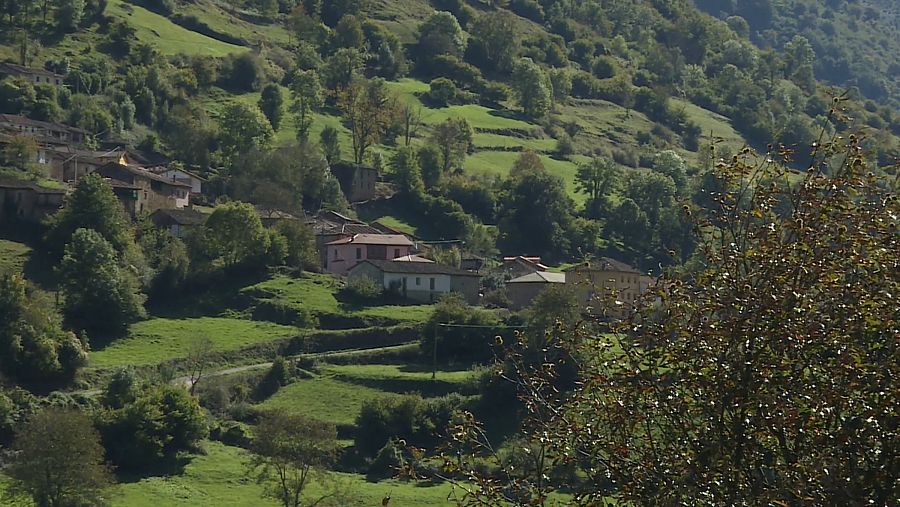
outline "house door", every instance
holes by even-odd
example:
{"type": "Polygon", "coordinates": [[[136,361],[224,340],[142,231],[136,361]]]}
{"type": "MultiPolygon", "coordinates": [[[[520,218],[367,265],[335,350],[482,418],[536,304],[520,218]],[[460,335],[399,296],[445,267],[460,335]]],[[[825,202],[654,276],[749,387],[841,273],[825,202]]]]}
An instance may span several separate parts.
{"type": "Polygon", "coordinates": [[[407,278],[405,277],[403,277],[402,282],[402,291],[403,297],[406,297],[407,295],[407,278]]]}

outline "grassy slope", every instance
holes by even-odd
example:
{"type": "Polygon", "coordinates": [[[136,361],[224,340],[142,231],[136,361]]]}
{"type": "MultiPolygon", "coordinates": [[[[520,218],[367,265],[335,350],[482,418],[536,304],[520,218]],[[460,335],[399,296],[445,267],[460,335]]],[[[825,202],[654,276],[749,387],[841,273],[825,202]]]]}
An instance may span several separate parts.
{"type": "Polygon", "coordinates": [[[0,239],[0,274],[9,273],[20,273],[32,249],[23,243],[2,239],[0,239]]]}
{"type": "MultiPolygon", "coordinates": [[[[270,499],[262,498],[262,487],[253,480],[245,476],[246,451],[209,441],[206,445],[207,454],[193,457],[181,475],[145,478],[137,482],[119,485],[115,489],[111,505],[125,507],[177,507],[214,506],[221,507],[274,506],[278,504],[270,499]]],[[[420,487],[412,483],[403,483],[391,480],[371,483],[358,475],[332,473],[330,478],[339,480],[350,498],[345,505],[350,506],[369,506],[380,505],[381,499],[389,493],[392,498],[391,505],[410,506],[452,505],[446,499],[452,488],[448,485],[420,487]]],[[[311,494],[321,489],[317,483],[310,485],[311,494]]]]}
{"type": "Polygon", "coordinates": [[[424,321],[431,315],[432,305],[412,305],[396,306],[390,305],[358,308],[341,304],[335,297],[337,281],[329,275],[307,273],[301,278],[292,278],[284,276],[276,276],[271,279],[243,289],[244,291],[260,299],[269,299],[297,309],[304,309],[318,314],[325,313],[362,317],[382,317],[402,321],[424,321]]]}
{"type": "Polygon", "coordinates": [[[250,345],[281,337],[288,337],[297,334],[297,328],[272,323],[217,317],[202,317],[189,319],[152,318],[132,325],[128,336],[101,349],[93,351],[90,356],[90,367],[111,367],[132,364],[152,364],[179,357],[184,357],[195,339],[207,337],[213,342],[217,351],[235,350],[250,345]]]}
{"type": "Polygon", "coordinates": [[[168,19],[138,6],[127,3],[122,0],[110,0],[106,11],[109,15],[127,20],[137,31],[137,37],[142,41],[150,43],[159,49],[163,54],[172,55],[181,53],[192,55],[224,56],[230,53],[246,51],[247,48],[223,42],[184,28],[172,22],[168,19]]]}
{"type": "Polygon", "coordinates": [[[431,380],[431,373],[423,369],[393,365],[328,365],[321,368],[322,374],[316,378],[300,380],[285,387],[259,406],[263,409],[282,409],[289,412],[299,413],[338,424],[353,424],[362,404],[366,401],[390,394],[401,394],[411,392],[440,393],[456,390],[473,375],[470,370],[446,371],[438,372],[436,383],[431,380]]]}

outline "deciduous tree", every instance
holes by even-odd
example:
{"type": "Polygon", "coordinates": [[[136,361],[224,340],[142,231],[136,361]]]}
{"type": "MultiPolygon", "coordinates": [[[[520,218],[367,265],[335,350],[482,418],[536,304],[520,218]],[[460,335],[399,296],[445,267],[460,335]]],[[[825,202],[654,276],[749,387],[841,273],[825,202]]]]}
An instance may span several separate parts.
{"type": "Polygon", "coordinates": [[[366,153],[371,146],[379,142],[386,131],[396,121],[398,107],[396,98],[387,88],[383,80],[379,79],[353,83],[345,89],[339,91],[338,105],[341,110],[343,117],[351,133],[355,163],[360,164],[364,163],[366,153]]]}
{"type": "Polygon", "coordinates": [[[78,228],[65,248],[65,253],[59,268],[60,280],[65,296],[63,312],[70,328],[86,330],[90,336],[97,335],[106,336],[120,334],[132,323],[144,317],[146,313],[143,307],[144,297],[138,291],[138,285],[135,276],[120,265],[120,261],[112,245],[93,229],[78,228]]]}
{"type": "Polygon", "coordinates": [[[13,497],[18,495],[31,497],[35,505],[50,507],[66,507],[75,505],[94,506],[104,505],[106,488],[114,481],[104,458],[104,450],[90,418],[80,411],[48,408],[31,416],[23,427],[17,432],[11,462],[4,472],[13,480],[6,494],[13,497]]]}
{"type": "Polygon", "coordinates": [[[291,415],[281,412],[269,412],[262,415],[256,429],[252,447],[253,452],[248,473],[265,485],[265,495],[278,501],[285,507],[297,507],[318,505],[327,500],[338,500],[342,493],[325,473],[337,457],[336,429],[333,424],[317,421],[296,415],[291,415]],[[317,494],[309,495],[309,486],[314,483],[319,487],[317,494]]]}
{"type": "Polygon", "coordinates": [[[226,106],[219,120],[220,142],[222,153],[229,160],[233,160],[236,156],[249,152],[252,148],[264,151],[270,148],[274,135],[272,127],[265,115],[257,107],[235,102],[226,106]]]}
{"type": "Polygon", "coordinates": [[[298,140],[307,141],[312,122],[312,114],[322,106],[323,100],[323,94],[318,73],[314,70],[297,70],[293,76],[290,89],[291,89],[292,101],[291,110],[295,114],[298,140]]]}
{"type": "Polygon", "coordinates": [[[231,266],[263,254],[266,249],[265,239],[266,235],[259,215],[254,207],[250,204],[236,201],[217,206],[206,222],[205,229],[209,232],[209,236],[216,250],[227,266],[231,266]]]}
{"type": "Polygon", "coordinates": [[[263,88],[258,106],[269,121],[274,131],[279,129],[283,115],[283,108],[284,98],[280,87],[276,84],[269,84],[263,88]]]}

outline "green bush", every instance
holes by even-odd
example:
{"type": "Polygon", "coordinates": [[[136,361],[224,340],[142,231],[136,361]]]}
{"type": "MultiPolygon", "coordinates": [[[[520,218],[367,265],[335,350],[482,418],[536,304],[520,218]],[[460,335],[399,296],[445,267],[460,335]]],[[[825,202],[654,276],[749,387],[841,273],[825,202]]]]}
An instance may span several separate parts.
{"type": "Polygon", "coordinates": [[[360,304],[375,302],[382,298],[383,294],[383,290],[378,285],[375,281],[367,277],[359,277],[357,278],[351,278],[345,286],[341,290],[341,299],[349,302],[362,303],[360,304]]]}
{"type": "MultiPolygon", "coordinates": [[[[463,397],[455,393],[446,396],[424,399],[417,395],[396,395],[365,401],[356,420],[355,446],[364,456],[373,456],[382,452],[391,453],[384,449],[392,439],[402,439],[409,445],[420,447],[432,447],[439,443],[449,427],[457,411],[461,409],[465,401],[463,397]]],[[[387,461],[387,457],[380,456],[387,461]]]]}

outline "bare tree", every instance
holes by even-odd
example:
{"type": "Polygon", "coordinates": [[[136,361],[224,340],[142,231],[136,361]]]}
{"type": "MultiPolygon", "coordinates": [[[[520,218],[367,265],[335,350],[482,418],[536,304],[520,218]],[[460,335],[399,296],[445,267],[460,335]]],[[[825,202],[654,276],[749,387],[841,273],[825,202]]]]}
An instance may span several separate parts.
{"type": "Polygon", "coordinates": [[[211,355],[214,350],[214,344],[208,336],[203,335],[197,338],[190,343],[186,359],[186,363],[189,373],[188,379],[190,384],[189,389],[190,394],[194,394],[196,386],[202,378],[206,368],[210,363],[211,355]]]}
{"type": "Polygon", "coordinates": [[[400,107],[400,115],[404,130],[404,140],[405,146],[409,146],[413,137],[415,137],[418,130],[421,125],[422,114],[422,110],[421,106],[414,106],[410,104],[406,104],[400,107]]]}

